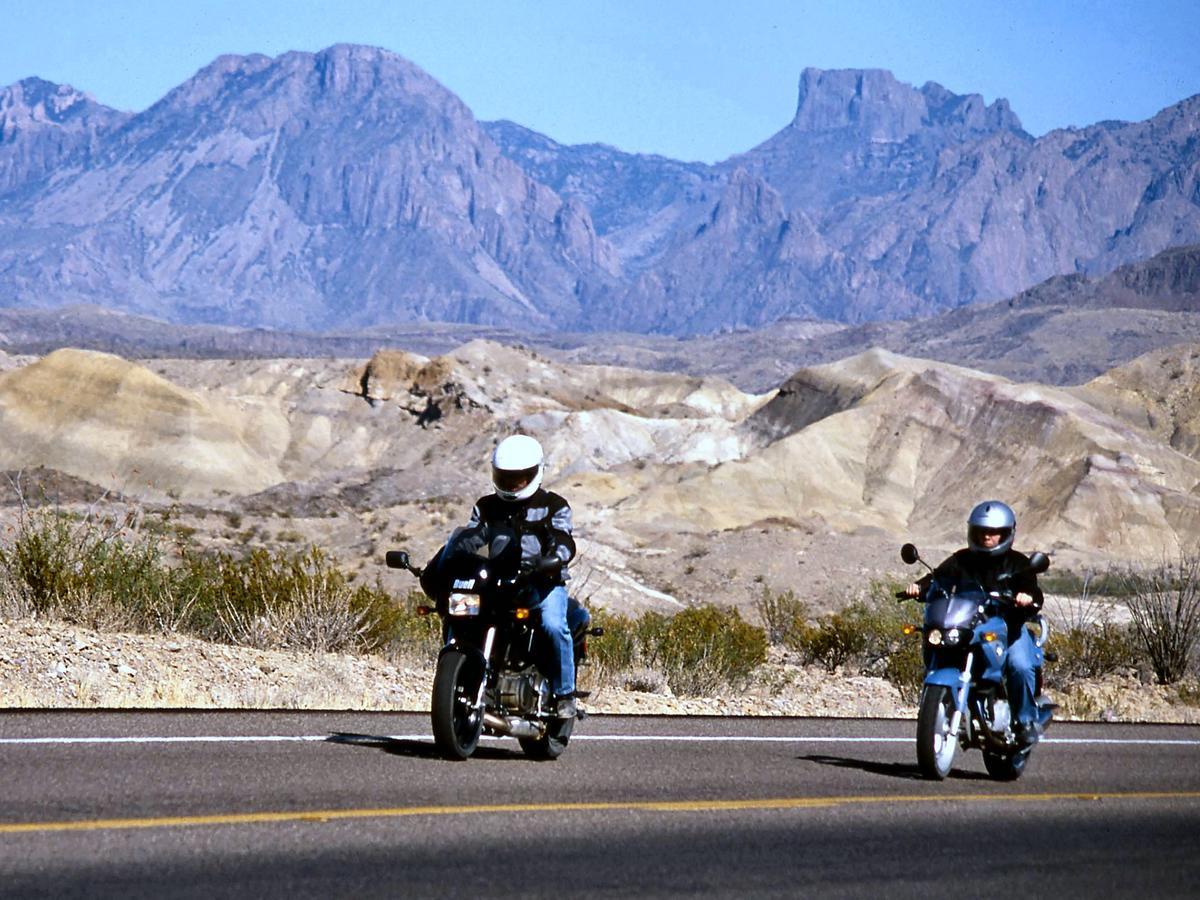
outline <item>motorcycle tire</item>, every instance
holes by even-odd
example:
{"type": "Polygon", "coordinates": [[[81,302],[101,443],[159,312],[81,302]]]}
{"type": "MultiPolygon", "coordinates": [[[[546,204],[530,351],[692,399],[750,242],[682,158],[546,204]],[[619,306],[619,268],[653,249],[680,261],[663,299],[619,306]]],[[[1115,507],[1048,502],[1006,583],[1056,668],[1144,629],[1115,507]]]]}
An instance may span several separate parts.
{"type": "Polygon", "coordinates": [[[1028,749],[1009,755],[1004,755],[984,751],[983,755],[985,768],[991,778],[998,781],[1015,781],[1020,777],[1026,766],[1030,753],[1028,749]]]}
{"type": "Polygon", "coordinates": [[[943,685],[927,685],[922,692],[917,724],[917,754],[920,771],[926,779],[942,781],[950,772],[959,744],[958,735],[948,733],[955,707],[951,690],[943,685]]]}
{"type": "Polygon", "coordinates": [[[432,729],[436,746],[447,759],[466,760],[474,753],[482,733],[483,723],[482,712],[474,708],[480,682],[484,675],[479,659],[466,653],[451,651],[442,654],[438,662],[434,679],[431,706],[432,729]]]}
{"type": "Polygon", "coordinates": [[[546,732],[541,738],[520,738],[519,742],[523,751],[528,758],[541,761],[549,761],[556,760],[565,750],[573,729],[575,718],[565,719],[552,719],[548,722],[546,732]]]}

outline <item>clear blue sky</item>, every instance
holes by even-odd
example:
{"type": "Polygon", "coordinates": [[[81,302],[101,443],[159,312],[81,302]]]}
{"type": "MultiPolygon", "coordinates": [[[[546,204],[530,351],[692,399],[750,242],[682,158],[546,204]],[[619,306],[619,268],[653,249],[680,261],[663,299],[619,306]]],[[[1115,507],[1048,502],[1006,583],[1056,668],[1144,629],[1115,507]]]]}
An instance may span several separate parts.
{"type": "Polygon", "coordinates": [[[1005,96],[1032,134],[1109,119],[1139,120],[1200,91],[1200,0],[948,2],[944,0],[791,2],[780,0],[604,0],[370,2],[293,0],[106,0],[0,0],[4,34],[0,55],[0,86],[34,75],[75,86],[110,106],[140,111],[222,53],[314,51],[342,41],[386,47],[414,61],[461,97],[480,119],[509,118],[567,144],[599,140],[630,151],[655,152],[682,159],[714,161],[748,149],[783,127],[792,118],[801,68],[886,68],[914,86],[935,80],[956,93],[981,93],[988,102],[1005,96]]]}

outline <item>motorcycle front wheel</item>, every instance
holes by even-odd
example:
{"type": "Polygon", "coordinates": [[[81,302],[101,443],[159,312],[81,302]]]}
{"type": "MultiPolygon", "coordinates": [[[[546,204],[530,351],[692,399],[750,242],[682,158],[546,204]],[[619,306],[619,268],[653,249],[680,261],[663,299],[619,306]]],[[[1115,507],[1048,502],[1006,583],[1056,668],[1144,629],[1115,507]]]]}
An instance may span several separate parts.
{"type": "Polygon", "coordinates": [[[482,711],[474,707],[484,673],[482,663],[478,657],[459,651],[443,652],[438,662],[434,679],[431,706],[432,727],[435,743],[444,756],[450,759],[466,760],[474,753],[482,733],[483,721],[482,711]]]}
{"type": "Polygon", "coordinates": [[[932,780],[943,780],[950,772],[958,747],[958,736],[949,730],[955,707],[951,690],[943,685],[927,685],[923,690],[917,722],[917,753],[919,769],[925,777],[932,780]]]}

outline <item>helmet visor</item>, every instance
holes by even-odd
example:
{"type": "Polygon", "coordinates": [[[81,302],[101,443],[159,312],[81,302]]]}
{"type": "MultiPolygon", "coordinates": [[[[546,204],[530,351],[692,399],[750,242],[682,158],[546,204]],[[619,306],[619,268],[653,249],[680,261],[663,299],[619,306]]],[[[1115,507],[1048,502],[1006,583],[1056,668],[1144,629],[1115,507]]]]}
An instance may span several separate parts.
{"type": "Polygon", "coordinates": [[[1012,534],[1012,528],[995,528],[978,525],[971,525],[969,532],[969,542],[975,546],[987,549],[998,547],[1009,539],[1012,534]]]}
{"type": "Polygon", "coordinates": [[[493,483],[498,490],[510,493],[516,493],[527,487],[535,479],[540,466],[535,466],[519,470],[506,470],[493,467],[493,483]]]}

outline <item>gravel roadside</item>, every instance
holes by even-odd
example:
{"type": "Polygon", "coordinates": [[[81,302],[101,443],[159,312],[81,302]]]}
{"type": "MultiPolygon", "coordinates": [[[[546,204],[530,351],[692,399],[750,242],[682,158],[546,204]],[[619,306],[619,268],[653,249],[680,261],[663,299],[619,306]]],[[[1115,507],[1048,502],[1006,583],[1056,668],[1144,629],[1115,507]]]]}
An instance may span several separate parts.
{"type": "MultiPolygon", "coordinates": [[[[61,623],[23,619],[0,622],[0,708],[150,708],[427,710],[433,669],[429,660],[397,665],[380,657],[272,651],[208,643],[191,637],[102,633],[61,623]]],[[[798,666],[773,657],[745,690],[714,697],[675,697],[665,686],[654,690],[628,690],[598,681],[591,667],[581,672],[580,685],[594,691],[585,705],[594,712],[657,714],[915,717],[916,707],[904,701],[895,686],[878,677],[827,673],[817,666],[798,666]]],[[[1200,723],[1200,690],[1182,691],[1177,687],[1140,684],[1136,679],[1115,677],[1075,685],[1070,692],[1056,697],[1062,718],[1107,721],[1200,723]]]]}

